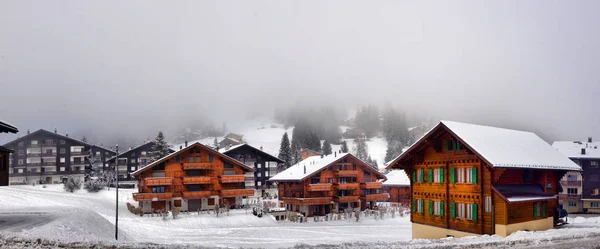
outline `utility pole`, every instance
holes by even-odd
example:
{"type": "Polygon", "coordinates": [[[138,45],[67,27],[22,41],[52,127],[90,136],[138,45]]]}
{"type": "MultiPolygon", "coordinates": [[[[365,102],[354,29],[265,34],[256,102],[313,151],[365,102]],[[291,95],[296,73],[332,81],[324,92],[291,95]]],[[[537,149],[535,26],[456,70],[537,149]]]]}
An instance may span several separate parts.
{"type": "Polygon", "coordinates": [[[118,143],[116,146],[115,169],[116,185],[116,210],[115,233],[115,239],[118,240],[118,207],[119,209],[118,200],[119,189],[118,174],[118,161],[119,163],[118,156],[118,143]]]}

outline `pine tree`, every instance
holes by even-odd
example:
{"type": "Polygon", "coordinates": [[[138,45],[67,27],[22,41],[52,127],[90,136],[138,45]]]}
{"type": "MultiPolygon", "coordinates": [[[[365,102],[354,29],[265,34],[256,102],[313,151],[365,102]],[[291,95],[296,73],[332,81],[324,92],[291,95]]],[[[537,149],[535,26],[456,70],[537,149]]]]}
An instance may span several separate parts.
{"type": "Polygon", "coordinates": [[[358,138],[354,140],[354,141],[356,145],[354,153],[356,157],[364,161],[367,161],[369,156],[368,153],[368,147],[364,139],[360,139],[358,138]]]}
{"type": "Polygon", "coordinates": [[[217,137],[215,137],[213,143],[213,145],[214,149],[218,149],[219,145],[218,142],[217,137]]]}
{"type": "Polygon", "coordinates": [[[296,140],[292,140],[291,149],[292,157],[292,165],[293,165],[301,161],[302,161],[302,157],[300,153],[301,148],[299,142],[296,140]]]}
{"type": "Polygon", "coordinates": [[[155,161],[169,154],[169,145],[166,141],[162,132],[163,131],[159,131],[153,145],[152,146],[152,151],[150,152],[151,160],[151,161],[155,161]]]}
{"type": "Polygon", "coordinates": [[[325,140],[321,149],[321,153],[325,156],[332,154],[332,148],[330,143],[329,140],[325,140]]]}
{"type": "Polygon", "coordinates": [[[279,153],[278,158],[285,162],[285,168],[291,167],[292,163],[292,150],[290,144],[289,138],[287,132],[283,134],[281,141],[279,153]]]}
{"type": "Polygon", "coordinates": [[[388,144],[385,157],[384,160],[387,162],[389,162],[398,156],[402,153],[403,146],[402,143],[396,140],[389,142],[388,143],[388,144]]]}
{"type": "Polygon", "coordinates": [[[342,140],[341,151],[343,153],[348,153],[349,150],[347,144],[346,140],[344,140],[343,142],[342,140]]]}

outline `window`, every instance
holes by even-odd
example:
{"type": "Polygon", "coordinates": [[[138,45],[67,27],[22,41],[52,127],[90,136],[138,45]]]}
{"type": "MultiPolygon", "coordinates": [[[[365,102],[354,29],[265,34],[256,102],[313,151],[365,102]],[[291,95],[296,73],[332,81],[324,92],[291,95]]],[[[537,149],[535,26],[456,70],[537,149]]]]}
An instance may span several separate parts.
{"type": "Polygon", "coordinates": [[[19,173],[23,173],[23,169],[18,169],[17,172],[19,173]]]}
{"type": "Polygon", "coordinates": [[[60,140],[59,143],[61,144],[65,144],[66,143],[65,140],[60,140]]]}
{"type": "Polygon", "coordinates": [[[443,183],[444,181],[444,168],[440,168],[438,169],[434,169],[433,172],[433,182],[438,183],[443,183]]]}
{"type": "Polygon", "coordinates": [[[136,163],[136,158],[131,158],[131,163],[136,163]]]}
{"type": "Polygon", "coordinates": [[[492,211],[492,205],[491,196],[485,196],[485,212],[489,212],[488,213],[492,211]]]}
{"type": "Polygon", "coordinates": [[[418,213],[423,213],[424,207],[424,200],[419,200],[413,199],[412,205],[413,211],[413,212],[418,213]]]}
{"type": "Polygon", "coordinates": [[[18,165],[23,165],[23,161],[24,163],[23,159],[18,159],[18,165]]]}
{"type": "Polygon", "coordinates": [[[333,178],[328,178],[327,181],[329,183],[333,183],[333,178]]]}
{"type": "Polygon", "coordinates": [[[100,156],[101,154],[98,150],[96,153],[96,156],[100,156]]]}
{"type": "Polygon", "coordinates": [[[215,198],[208,198],[208,205],[215,205],[215,198]]]}
{"type": "Polygon", "coordinates": [[[18,143],[18,146],[22,147],[24,144],[24,142],[22,141],[18,143]]]}
{"type": "Polygon", "coordinates": [[[576,188],[568,188],[567,190],[569,195],[577,195],[578,193],[578,189],[576,188]]]}
{"type": "Polygon", "coordinates": [[[159,186],[161,187],[152,187],[152,193],[165,193],[165,187],[163,186],[159,186]]]}
{"type": "Polygon", "coordinates": [[[24,155],[24,150],[19,150],[18,153],[18,155],[24,155]]]}
{"type": "Polygon", "coordinates": [[[590,207],[593,208],[598,208],[599,206],[599,202],[590,202],[590,207]]]}
{"type": "Polygon", "coordinates": [[[590,168],[598,168],[598,161],[590,161],[590,168]]]}
{"type": "Polygon", "coordinates": [[[451,218],[465,219],[470,220],[477,220],[477,204],[457,203],[451,202],[450,205],[451,218]]]}
{"type": "Polygon", "coordinates": [[[428,204],[429,208],[429,214],[431,215],[440,216],[444,216],[444,204],[443,202],[433,201],[430,200],[428,204]]]}
{"type": "Polygon", "coordinates": [[[210,154],[208,156],[208,160],[209,162],[213,162],[214,160],[214,155],[210,154]]]}
{"type": "Polygon", "coordinates": [[[60,167],[59,170],[60,171],[62,172],[65,171],[65,167],[60,167]]]}
{"type": "Polygon", "coordinates": [[[60,148],[60,154],[65,154],[66,153],[66,149],[64,148],[60,148]]]}
{"type": "Polygon", "coordinates": [[[575,201],[569,201],[568,204],[569,207],[577,207],[577,202],[575,201]]]}
{"type": "Polygon", "coordinates": [[[144,156],[148,155],[147,154],[147,152],[145,151],[141,151],[141,155],[144,156]]]}
{"type": "Polygon", "coordinates": [[[461,144],[456,140],[450,139],[451,140],[446,140],[445,147],[446,147],[446,151],[448,151],[461,150],[462,148],[461,144]]]}
{"type": "Polygon", "coordinates": [[[194,161],[194,158],[190,156],[189,158],[188,156],[188,162],[191,163],[194,161]]]}
{"type": "Polygon", "coordinates": [[[66,159],[63,157],[60,158],[60,163],[65,163],[66,159]]]}
{"type": "MultiPolygon", "coordinates": [[[[175,162],[179,163],[181,160],[181,156],[180,155],[176,155],[175,158],[175,162]]],[[[141,159],[144,161],[145,161],[145,159],[141,159]]]]}
{"type": "Polygon", "coordinates": [[[413,171],[413,182],[424,182],[424,169],[415,169],[417,170],[413,171]]]}
{"type": "Polygon", "coordinates": [[[201,163],[201,157],[200,156],[196,156],[195,158],[195,162],[199,163],[200,161],[201,163]]]}
{"type": "Polygon", "coordinates": [[[31,145],[37,145],[38,143],[38,141],[36,140],[31,140],[31,145]]]}
{"type": "Polygon", "coordinates": [[[353,164],[353,170],[357,170],[357,168],[355,164],[353,164]]]}
{"type": "Polygon", "coordinates": [[[257,186],[261,186],[262,184],[259,180],[257,183],[257,186]]]}
{"type": "Polygon", "coordinates": [[[234,165],[228,162],[224,162],[223,165],[224,163],[224,168],[234,168],[234,165]]]}
{"type": "Polygon", "coordinates": [[[600,195],[600,191],[597,187],[596,189],[592,189],[591,191],[591,195],[593,196],[597,196],[600,195]]]}
{"type": "Polygon", "coordinates": [[[136,171],[135,166],[131,166],[133,167],[130,167],[130,171],[135,171],[135,169],[136,171]]]}
{"type": "Polygon", "coordinates": [[[533,214],[534,218],[545,218],[546,216],[546,203],[544,202],[538,202],[533,204],[533,214]]]}

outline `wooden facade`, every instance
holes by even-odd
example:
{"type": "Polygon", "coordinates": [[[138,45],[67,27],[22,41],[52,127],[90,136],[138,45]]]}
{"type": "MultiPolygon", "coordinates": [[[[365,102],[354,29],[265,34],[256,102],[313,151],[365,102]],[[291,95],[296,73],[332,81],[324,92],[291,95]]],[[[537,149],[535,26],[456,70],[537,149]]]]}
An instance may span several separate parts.
{"type": "Polygon", "coordinates": [[[300,150],[300,154],[302,159],[305,159],[309,157],[315,156],[319,156],[321,155],[320,153],[313,150],[306,148],[304,148],[300,150]]]}
{"type": "Polygon", "coordinates": [[[160,210],[169,210],[173,207],[191,211],[213,209],[218,205],[220,207],[227,206],[231,207],[235,205],[241,204],[241,198],[254,195],[254,191],[245,189],[245,174],[254,170],[238,161],[199,143],[195,143],[156,161],[132,173],[138,181],[138,193],[133,194],[134,199],[139,202],[139,206],[146,212],[152,212],[160,210]]]}
{"type": "MultiPolygon", "coordinates": [[[[303,174],[296,179],[282,179],[288,174],[285,170],[279,174],[284,176],[278,180],[277,176],[272,179],[278,183],[279,196],[288,211],[292,211],[299,212],[306,216],[323,215],[333,212],[358,209],[362,210],[374,207],[376,201],[386,201],[390,195],[382,192],[382,184],[378,181],[386,178],[385,176],[351,154],[347,154],[337,155],[337,153],[323,158],[332,162],[325,164],[313,172],[303,174]],[[331,159],[327,157],[338,157],[331,159]]],[[[307,162],[310,158],[292,166],[289,170],[298,170],[298,168],[305,167],[305,163],[311,164],[307,162]]],[[[321,158],[319,156],[311,158],[321,158]]]]}
{"type": "Polygon", "coordinates": [[[389,202],[392,203],[407,207],[410,206],[410,197],[411,193],[410,189],[410,185],[406,186],[400,185],[384,185],[383,188],[383,192],[389,194],[389,202]]]}
{"type": "Polygon", "coordinates": [[[436,238],[450,236],[461,236],[481,234],[496,234],[504,236],[521,229],[534,230],[551,228],[558,202],[559,182],[567,170],[554,170],[539,168],[507,168],[495,167],[448,127],[441,123],[389,165],[389,169],[404,169],[410,177],[411,217],[413,224],[413,238],[436,238]]]}

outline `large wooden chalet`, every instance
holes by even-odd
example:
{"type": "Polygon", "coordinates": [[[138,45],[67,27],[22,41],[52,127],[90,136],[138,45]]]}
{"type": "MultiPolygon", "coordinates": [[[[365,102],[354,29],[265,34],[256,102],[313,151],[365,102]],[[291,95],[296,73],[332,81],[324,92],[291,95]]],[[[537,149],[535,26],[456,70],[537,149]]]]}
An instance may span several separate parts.
{"type": "Polygon", "coordinates": [[[246,172],[251,172],[255,170],[234,159],[199,143],[194,143],[151,163],[131,174],[138,180],[138,193],[133,194],[134,199],[139,202],[139,206],[145,212],[151,212],[161,210],[171,210],[174,206],[183,211],[192,211],[214,209],[218,204],[220,207],[241,204],[241,198],[254,195],[254,190],[245,188],[244,184],[246,172]]]}
{"type": "Polygon", "coordinates": [[[402,170],[392,170],[386,174],[387,180],[383,184],[383,192],[390,195],[388,202],[392,203],[395,206],[400,205],[406,207],[410,205],[410,181],[406,173],[402,170]]]}
{"type": "Polygon", "coordinates": [[[358,209],[362,210],[374,207],[376,201],[384,201],[388,199],[388,194],[382,192],[382,183],[379,179],[386,179],[384,175],[356,157],[348,153],[335,153],[324,157],[316,156],[307,158],[274,176],[270,180],[278,183],[279,198],[283,201],[287,210],[301,213],[306,216],[323,215],[333,212],[358,209]]]}
{"type": "Polygon", "coordinates": [[[460,237],[472,235],[491,234],[506,236],[518,230],[543,230],[553,228],[558,202],[558,195],[561,190],[559,181],[567,171],[580,171],[581,168],[533,133],[485,126],[446,121],[442,121],[401,155],[390,162],[388,169],[404,169],[410,177],[412,208],[411,217],[413,238],[440,238],[450,236],[460,237]]]}

